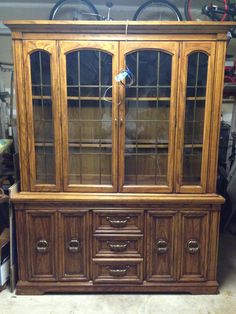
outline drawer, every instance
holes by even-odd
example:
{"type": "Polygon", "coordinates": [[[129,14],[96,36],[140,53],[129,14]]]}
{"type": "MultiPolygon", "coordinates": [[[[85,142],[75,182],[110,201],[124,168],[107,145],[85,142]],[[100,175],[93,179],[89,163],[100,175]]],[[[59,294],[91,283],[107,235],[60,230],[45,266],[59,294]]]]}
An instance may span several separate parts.
{"type": "Polygon", "coordinates": [[[132,233],[143,233],[143,210],[112,210],[94,210],[93,215],[93,231],[96,232],[104,232],[104,233],[108,232],[123,233],[127,232],[132,233]]]}
{"type": "Polygon", "coordinates": [[[115,235],[111,234],[103,235],[99,234],[99,235],[95,234],[93,237],[93,256],[96,257],[143,257],[143,235],[115,235]]]}
{"type": "Polygon", "coordinates": [[[93,277],[94,283],[142,283],[143,277],[143,259],[117,259],[107,260],[103,259],[99,260],[100,259],[93,259],[93,277]]]}

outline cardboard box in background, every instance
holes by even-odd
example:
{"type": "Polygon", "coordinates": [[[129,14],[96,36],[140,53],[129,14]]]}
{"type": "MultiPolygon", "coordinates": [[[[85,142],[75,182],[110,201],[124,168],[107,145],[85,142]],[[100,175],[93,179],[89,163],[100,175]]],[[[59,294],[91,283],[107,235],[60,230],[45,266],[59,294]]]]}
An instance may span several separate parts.
{"type": "Polygon", "coordinates": [[[10,232],[9,228],[7,228],[1,233],[0,238],[0,288],[8,281],[9,277],[9,269],[10,261],[9,263],[10,255],[10,232]]]}

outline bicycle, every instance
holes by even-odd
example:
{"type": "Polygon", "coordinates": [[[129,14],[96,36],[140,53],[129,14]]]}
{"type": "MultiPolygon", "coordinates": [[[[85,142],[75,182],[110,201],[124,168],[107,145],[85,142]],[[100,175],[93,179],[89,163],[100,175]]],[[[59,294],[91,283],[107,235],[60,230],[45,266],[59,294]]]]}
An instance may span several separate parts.
{"type": "MultiPolygon", "coordinates": [[[[186,19],[192,21],[236,21],[236,0],[232,1],[233,0],[214,0],[215,4],[207,0],[185,0],[184,11],[186,19]]],[[[236,38],[236,26],[228,32],[228,45],[232,38],[236,38]]]]}
{"type": "Polygon", "coordinates": [[[213,3],[209,0],[185,0],[184,11],[186,19],[192,21],[201,21],[205,20],[218,21],[236,21],[236,1],[228,0],[218,0],[212,1],[215,3],[213,3]]]}
{"type": "MultiPolygon", "coordinates": [[[[52,9],[50,13],[49,20],[56,20],[60,19],[67,20],[104,20],[108,21],[112,20],[111,15],[111,8],[113,7],[113,3],[109,1],[106,4],[108,11],[107,16],[102,16],[98,11],[91,1],[87,0],[59,0],[52,9]]],[[[136,11],[132,19],[133,20],[175,20],[179,21],[183,20],[180,12],[177,7],[168,1],[164,0],[150,0],[142,4],[136,11]]]]}

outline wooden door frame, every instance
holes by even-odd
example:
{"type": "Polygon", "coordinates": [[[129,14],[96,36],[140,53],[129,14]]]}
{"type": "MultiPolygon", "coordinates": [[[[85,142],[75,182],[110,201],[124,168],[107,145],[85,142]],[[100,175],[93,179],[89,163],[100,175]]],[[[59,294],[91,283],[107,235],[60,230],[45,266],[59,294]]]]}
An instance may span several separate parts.
{"type": "MultiPolygon", "coordinates": [[[[191,282],[192,280],[197,281],[207,281],[208,266],[207,268],[209,249],[207,244],[210,239],[210,212],[206,210],[198,210],[198,208],[192,208],[185,211],[181,211],[179,214],[180,217],[179,222],[180,222],[179,229],[180,233],[179,244],[179,259],[178,278],[179,282],[191,282]],[[185,242],[186,238],[189,241],[193,240],[198,241],[199,251],[193,254],[200,254],[200,257],[199,257],[201,264],[200,268],[201,272],[200,274],[188,274],[184,268],[185,264],[186,254],[190,254],[187,248],[187,243],[185,242]],[[200,227],[198,231],[198,238],[193,238],[189,235],[185,233],[185,227],[188,223],[188,219],[193,220],[199,219],[200,223],[200,227]]],[[[193,231],[196,232],[196,231],[193,226],[193,231]]]]}
{"type": "Polygon", "coordinates": [[[169,144],[168,155],[168,169],[167,178],[168,184],[156,186],[154,185],[131,185],[129,186],[124,184],[125,168],[124,154],[125,150],[125,87],[120,85],[119,96],[120,94],[119,119],[119,150],[120,148],[119,157],[119,191],[122,192],[162,193],[160,192],[169,193],[173,191],[174,163],[175,141],[176,110],[177,102],[176,100],[177,96],[177,84],[179,47],[179,43],[175,42],[170,42],[152,41],[148,42],[121,42],[120,47],[120,61],[119,66],[121,70],[125,68],[125,56],[129,53],[136,51],[149,50],[155,50],[167,53],[173,56],[172,63],[171,93],[170,100],[169,144]]]}
{"type": "Polygon", "coordinates": [[[28,137],[29,169],[30,190],[33,191],[61,191],[61,148],[60,125],[60,103],[58,95],[59,86],[58,81],[59,74],[58,69],[58,61],[56,41],[42,40],[29,40],[23,42],[23,51],[24,65],[26,70],[24,79],[25,83],[25,97],[27,112],[27,125],[24,126],[28,129],[28,137]],[[51,75],[51,92],[53,120],[54,140],[55,180],[55,184],[36,184],[36,158],[35,149],[34,130],[32,94],[31,77],[31,72],[30,55],[37,51],[42,51],[47,53],[50,55],[51,75]]]}
{"type": "Polygon", "coordinates": [[[70,207],[65,209],[58,209],[58,232],[57,236],[59,240],[58,245],[59,254],[61,261],[59,264],[59,280],[64,282],[69,281],[88,281],[90,278],[91,269],[90,271],[90,256],[89,247],[92,247],[91,238],[91,230],[87,226],[91,225],[89,209],[83,209],[70,207]],[[66,248],[66,244],[64,243],[65,229],[65,217],[76,218],[80,219],[83,226],[83,233],[79,228],[78,231],[80,234],[83,244],[81,248],[83,258],[84,272],[83,274],[66,274],[65,269],[65,265],[66,253],[65,252],[66,248]]]}
{"type": "Polygon", "coordinates": [[[178,113],[176,133],[176,141],[177,141],[175,154],[176,154],[175,168],[176,170],[176,193],[204,193],[206,192],[208,176],[208,160],[210,141],[211,117],[213,94],[213,89],[215,54],[215,42],[185,42],[181,44],[180,55],[180,59],[179,76],[180,78],[178,96],[178,113]],[[198,52],[204,53],[209,56],[208,62],[207,85],[206,96],[204,125],[203,138],[202,163],[201,166],[201,180],[200,184],[192,185],[182,185],[183,163],[184,141],[185,110],[186,104],[187,78],[188,68],[188,58],[192,53],[196,53],[198,52]]]}
{"type": "MultiPolygon", "coordinates": [[[[28,281],[58,281],[58,254],[57,224],[56,222],[57,214],[56,210],[48,209],[38,209],[34,208],[34,209],[26,211],[25,216],[26,227],[27,235],[26,233],[27,253],[28,275],[28,281]],[[32,224],[33,218],[41,218],[40,217],[47,218],[50,222],[51,227],[50,231],[50,241],[48,245],[49,249],[47,254],[50,254],[51,258],[52,273],[47,275],[35,274],[34,267],[35,267],[33,259],[33,252],[36,251],[36,247],[32,247],[31,237],[30,236],[35,233],[35,229],[32,229],[32,224]]],[[[46,253],[41,253],[42,255],[46,253]]]]}
{"type": "Polygon", "coordinates": [[[117,74],[118,62],[118,42],[86,41],[59,41],[59,49],[60,71],[61,96],[62,112],[62,119],[61,123],[62,127],[63,156],[63,172],[64,190],[68,192],[117,192],[117,172],[118,150],[118,126],[116,122],[118,118],[118,95],[117,84],[115,80],[115,75],[117,74]],[[99,50],[111,54],[113,58],[112,81],[113,91],[112,95],[113,99],[112,104],[112,135],[112,185],[75,185],[69,185],[69,176],[68,174],[69,166],[68,134],[68,120],[66,80],[66,59],[65,55],[70,52],[80,50],[88,49],[99,50]]]}
{"type": "MultiPolygon", "coordinates": [[[[147,276],[147,281],[151,282],[160,281],[158,282],[165,281],[175,281],[177,278],[177,267],[178,253],[177,255],[178,247],[178,237],[176,236],[178,233],[178,212],[170,208],[166,208],[164,212],[161,208],[160,211],[151,210],[147,212],[146,221],[146,230],[147,234],[146,245],[146,252],[147,264],[146,268],[147,276]],[[171,232],[172,237],[169,240],[167,244],[167,252],[163,255],[170,254],[169,259],[173,265],[171,265],[170,274],[159,274],[157,275],[153,274],[153,266],[154,254],[158,254],[157,249],[157,245],[156,240],[157,236],[153,232],[153,224],[155,224],[155,220],[164,219],[162,218],[170,220],[172,225],[171,232]]],[[[170,230],[166,230],[167,234],[170,230]]],[[[160,258],[162,255],[160,253],[160,258]]]]}

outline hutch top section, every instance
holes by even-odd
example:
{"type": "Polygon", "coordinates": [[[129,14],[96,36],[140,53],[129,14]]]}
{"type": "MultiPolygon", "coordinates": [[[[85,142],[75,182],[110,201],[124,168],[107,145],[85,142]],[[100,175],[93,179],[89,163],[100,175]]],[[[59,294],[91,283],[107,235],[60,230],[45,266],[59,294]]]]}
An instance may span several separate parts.
{"type": "Polygon", "coordinates": [[[131,21],[59,21],[37,20],[8,20],[3,23],[10,28],[13,33],[13,38],[19,38],[20,34],[31,33],[66,33],[89,34],[167,34],[211,34],[218,35],[217,39],[226,39],[226,35],[228,30],[236,25],[236,23],[230,22],[195,22],[183,21],[179,22],[173,21],[147,21],[143,22],[131,21]]]}
{"type": "Polygon", "coordinates": [[[218,133],[219,128],[227,31],[236,24],[227,22],[185,22],[83,21],[6,21],[5,24],[13,31],[17,98],[22,192],[131,193],[215,193],[218,133]],[[118,78],[124,74],[124,69],[128,69],[130,74],[120,82],[118,78]]]}

